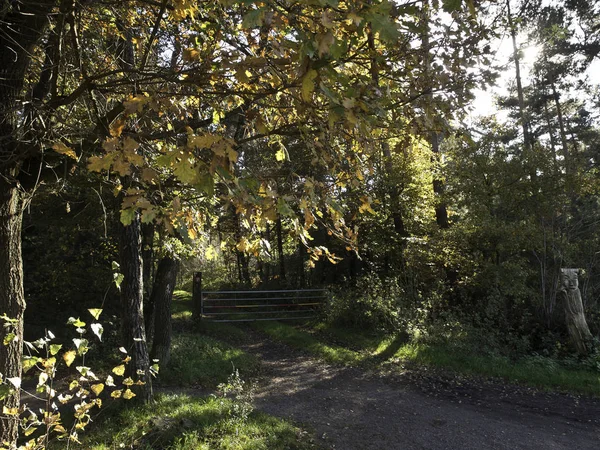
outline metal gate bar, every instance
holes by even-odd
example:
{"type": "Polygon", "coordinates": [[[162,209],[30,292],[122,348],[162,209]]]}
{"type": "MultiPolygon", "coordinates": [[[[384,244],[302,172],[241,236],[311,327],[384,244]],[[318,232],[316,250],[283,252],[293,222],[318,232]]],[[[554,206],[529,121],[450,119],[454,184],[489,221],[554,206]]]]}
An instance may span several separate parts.
{"type": "Polygon", "coordinates": [[[202,320],[214,322],[244,322],[278,320],[294,320],[309,319],[317,317],[317,311],[326,301],[328,292],[324,289],[255,290],[237,291],[232,290],[214,291],[202,291],[201,283],[202,277],[201,273],[195,273],[194,278],[194,286],[193,297],[196,314],[202,320]]]}

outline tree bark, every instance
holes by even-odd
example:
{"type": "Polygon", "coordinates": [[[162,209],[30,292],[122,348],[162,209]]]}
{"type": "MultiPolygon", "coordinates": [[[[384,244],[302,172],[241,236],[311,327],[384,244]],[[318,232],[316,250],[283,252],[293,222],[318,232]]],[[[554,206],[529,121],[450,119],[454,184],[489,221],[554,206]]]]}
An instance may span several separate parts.
{"type": "Polygon", "coordinates": [[[141,242],[141,224],[140,215],[137,211],[132,222],[129,226],[120,225],[120,253],[121,271],[124,277],[121,287],[122,315],[122,333],[125,347],[131,359],[127,369],[127,376],[146,383],[135,387],[135,392],[141,402],[149,402],[152,397],[152,386],[149,371],[150,361],[147,347],[143,309],[143,268],[141,242]]]}
{"type": "Polygon", "coordinates": [[[533,145],[530,132],[530,127],[525,108],[524,94],[522,84],[520,65],[520,59],[516,37],[516,29],[514,24],[510,7],[510,0],[506,0],[508,25],[509,25],[513,49],[513,55],[515,66],[515,72],[517,87],[517,91],[521,121],[524,138],[524,146],[527,151],[533,151],[533,145]]]}
{"type": "MultiPolygon", "coordinates": [[[[432,59],[430,37],[430,8],[428,2],[423,12],[424,30],[422,37],[423,63],[423,70],[428,84],[427,89],[430,92],[424,97],[429,104],[426,109],[432,128],[429,132],[427,138],[430,144],[432,153],[431,157],[431,161],[435,166],[439,165],[441,161],[440,146],[440,135],[434,124],[434,118],[433,93],[432,95],[433,85],[431,82],[432,59]]],[[[438,177],[434,177],[432,184],[434,194],[436,222],[440,228],[445,229],[449,228],[448,214],[446,204],[440,199],[444,191],[444,181],[438,177]]]]}
{"type": "Polygon", "coordinates": [[[171,334],[172,330],[171,321],[171,307],[173,294],[179,268],[179,262],[175,259],[171,257],[165,257],[160,260],[157,271],[152,292],[152,302],[155,306],[155,310],[154,337],[151,354],[151,359],[159,359],[159,365],[163,367],[167,365],[170,359],[171,334]]]}
{"type": "MultiPolygon", "coordinates": [[[[3,8],[0,18],[0,196],[0,312],[17,321],[11,329],[0,327],[0,372],[4,378],[21,377],[22,365],[22,356],[23,320],[25,308],[21,244],[21,234],[23,207],[23,193],[19,188],[17,177],[22,163],[25,159],[38,151],[32,144],[19,142],[16,131],[22,110],[19,101],[23,93],[26,72],[32,57],[34,47],[38,44],[49,22],[48,17],[56,2],[55,0],[24,0],[12,3],[10,7],[3,8]],[[3,345],[4,339],[11,331],[15,336],[7,346],[3,345]]],[[[10,448],[16,446],[19,428],[18,421],[2,416],[0,420],[0,443],[6,442],[10,448]]],[[[4,408],[19,408],[21,394],[17,392],[0,402],[0,411],[4,408]]]]}
{"type": "Polygon", "coordinates": [[[143,271],[144,301],[144,305],[145,325],[147,341],[148,343],[152,342],[154,327],[154,317],[155,305],[153,301],[152,293],[153,285],[152,280],[153,276],[154,256],[153,248],[154,242],[154,224],[142,224],[142,249],[143,271]]]}
{"type": "Polygon", "coordinates": [[[578,285],[578,269],[561,269],[561,292],[564,303],[564,307],[566,323],[570,338],[578,353],[584,355],[588,354],[588,344],[593,337],[589,329],[585,318],[581,294],[578,285]]]}
{"type": "MultiPolygon", "coordinates": [[[[14,325],[8,328],[0,326],[0,372],[4,379],[14,377],[21,378],[22,362],[23,319],[25,308],[21,246],[22,206],[21,195],[12,176],[17,170],[0,172],[0,242],[2,246],[0,253],[0,312],[17,321],[14,325]],[[3,345],[4,340],[8,333],[14,333],[14,337],[8,345],[3,345]]],[[[18,436],[19,424],[18,419],[0,415],[0,443],[7,442],[11,445],[15,444],[18,436]]],[[[4,408],[18,408],[20,403],[20,393],[18,390],[0,403],[0,411],[4,408]]]]}
{"type": "Polygon", "coordinates": [[[283,246],[282,227],[282,223],[280,215],[277,215],[276,226],[277,244],[279,264],[279,276],[281,281],[285,281],[286,279],[285,261],[284,256],[283,246]]]}

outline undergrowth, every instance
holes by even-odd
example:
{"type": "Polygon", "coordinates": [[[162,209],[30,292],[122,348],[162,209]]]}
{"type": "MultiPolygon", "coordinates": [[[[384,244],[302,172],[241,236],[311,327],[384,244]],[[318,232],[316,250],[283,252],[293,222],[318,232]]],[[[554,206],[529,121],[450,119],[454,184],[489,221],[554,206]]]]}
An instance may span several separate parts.
{"type": "Polygon", "coordinates": [[[106,418],[84,438],[83,447],[90,450],[108,450],[123,448],[139,450],[156,450],[160,449],[177,450],[238,449],[272,450],[294,449],[301,450],[315,448],[306,432],[288,422],[255,411],[250,413],[242,420],[231,420],[235,415],[236,400],[218,397],[202,398],[194,398],[184,395],[158,395],[153,403],[142,407],[128,408],[106,418]]]}

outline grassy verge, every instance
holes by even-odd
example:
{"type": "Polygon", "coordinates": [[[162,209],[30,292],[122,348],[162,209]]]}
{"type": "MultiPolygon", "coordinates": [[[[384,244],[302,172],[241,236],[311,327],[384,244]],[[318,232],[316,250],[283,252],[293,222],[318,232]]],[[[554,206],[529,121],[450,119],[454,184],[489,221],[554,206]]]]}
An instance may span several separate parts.
{"type": "Polygon", "coordinates": [[[222,341],[196,333],[180,333],[173,336],[171,355],[171,360],[167,367],[161,368],[159,379],[159,383],[169,385],[214,387],[220,383],[225,382],[235,366],[244,378],[257,372],[260,362],[253,356],[222,341]]]}
{"type": "Polygon", "coordinates": [[[242,418],[236,415],[235,401],[213,397],[205,399],[192,398],[184,395],[165,395],[157,397],[156,401],[148,406],[127,408],[103,420],[100,426],[95,427],[84,436],[83,447],[92,450],[105,450],[123,448],[143,450],[158,449],[184,450],[231,449],[254,449],[258,450],[285,449],[294,449],[301,450],[314,448],[307,433],[288,422],[257,412],[252,412],[248,417],[242,418]]]}
{"type": "Polygon", "coordinates": [[[352,330],[319,324],[308,329],[304,329],[281,323],[264,323],[256,326],[262,331],[277,340],[310,353],[333,363],[370,365],[383,363],[420,365],[445,369],[472,376],[481,376],[504,379],[506,381],[524,384],[547,390],[555,390],[600,396],[600,373],[590,370],[566,368],[555,361],[547,358],[528,358],[516,361],[505,357],[482,355],[446,344],[432,344],[408,342],[407,336],[389,336],[366,333],[361,330],[352,330]]]}
{"type": "Polygon", "coordinates": [[[558,390],[597,396],[600,396],[600,373],[588,370],[577,370],[563,367],[551,359],[543,358],[528,358],[514,361],[506,357],[492,356],[482,356],[449,346],[409,343],[404,345],[395,352],[394,356],[402,361],[410,361],[418,364],[445,368],[469,375],[480,375],[499,378],[509,381],[528,385],[547,390],[558,390]]]}

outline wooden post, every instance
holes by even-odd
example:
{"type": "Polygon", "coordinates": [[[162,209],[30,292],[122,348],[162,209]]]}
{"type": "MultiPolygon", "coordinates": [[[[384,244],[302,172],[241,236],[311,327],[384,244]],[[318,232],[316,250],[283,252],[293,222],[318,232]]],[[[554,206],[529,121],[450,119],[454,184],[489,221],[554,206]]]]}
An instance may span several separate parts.
{"type": "Polygon", "coordinates": [[[202,272],[195,272],[193,279],[193,290],[192,294],[193,306],[193,316],[195,320],[201,320],[203,312],[202,287],[202,272]]]}

